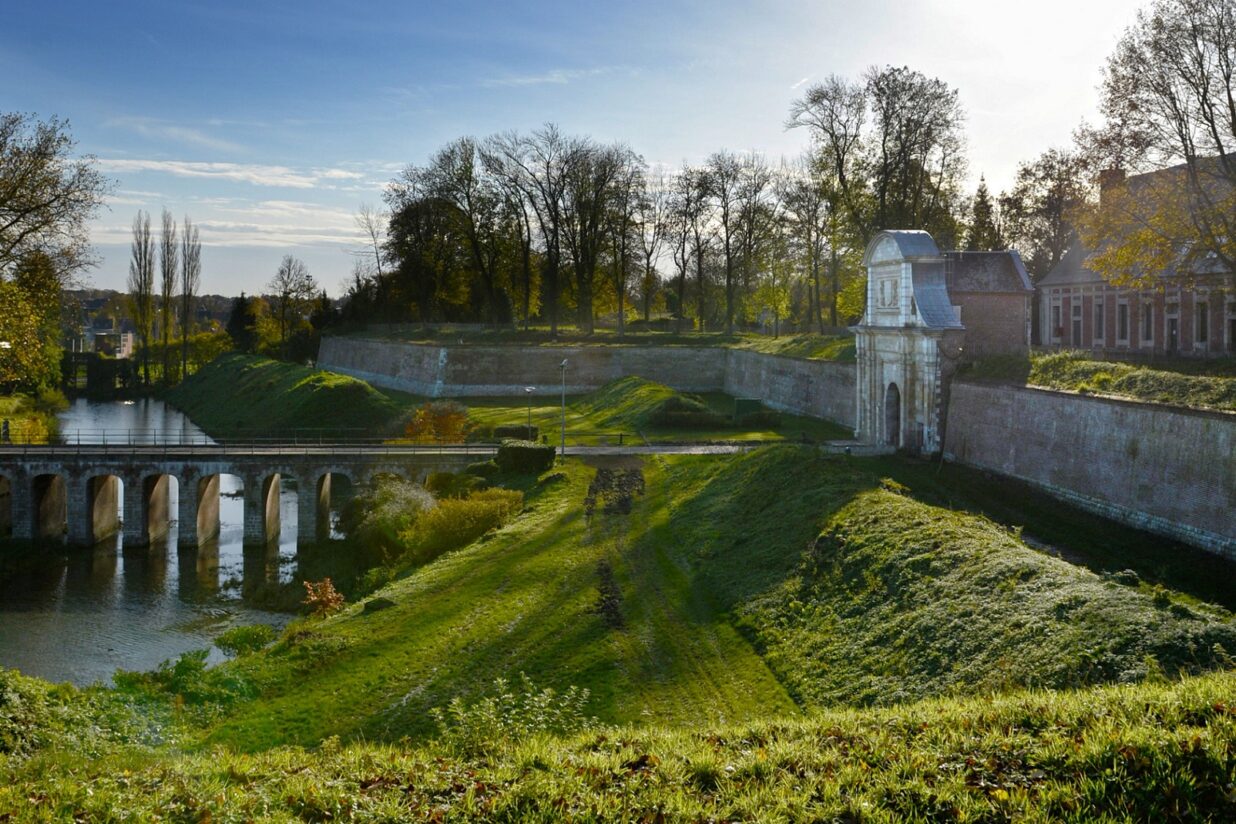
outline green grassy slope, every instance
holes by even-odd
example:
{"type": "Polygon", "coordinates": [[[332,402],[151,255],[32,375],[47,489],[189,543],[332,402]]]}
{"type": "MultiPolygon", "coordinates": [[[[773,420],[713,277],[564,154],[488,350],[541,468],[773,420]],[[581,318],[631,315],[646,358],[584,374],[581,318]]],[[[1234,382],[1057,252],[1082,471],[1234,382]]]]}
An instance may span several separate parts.
{"type": "Polygon", "coordinates": [[[812,450],[785,446],[734,456],[661,456],[642,465],[647,488],[628,515],[584,515],[583,501],[594,470],[570,463],[565,480],[532,490],[529,511],[495,535],[413,573],[380,592],[397,606],[374,614],[353,609],[232,667],[264,694],[260,700],[239,706],[208,738],[247,749],[288,742],[311,743],[330,735],[391,739],[430,731],[429,709],[523,671],[558,690],[576,684],[594,692],[589,710],[607,723],[714,721],[746,719],[839,703],[888,703],[938,695],[1029,686],[1065,687],[1193,672],[1219,666],[1236,646],[1236,627],[1226,611],[1141,584],[1127,585],[1032,549],[1003,527],[986,519],[935,507],[880,487],[881,462],[822,456],[812,450]],[[623,626],[614,630],[599,610],[602,561],[613,569],[623,626]]]}
{"type": "Polygon", "coordinates": [[[296,429],[315,434],[385,435],[396,425],[406,406],[390,394],[379,392],[363,381],[342,375],[266,358],[232,353],[219,357],[166,395],[168,402],[180,409],[212,436],[227,437],[286,434],[296,429]]]}
{"type": "Polygon", "coordinates": [[[1121,396],[1142,401],[1232,411],[1236,411],[1236,358],[1192,359],[1162,359],[1143,364],[1094,359],[1091,354],[1083,351],[1063,351],[1022,357],[998,357],[979,362],[968,369],[967,376],[982,380],[997,380],[1061,390],[1121,396]]]}
{"type": "Polygon", "coordinates": [[[671,723],[734,720],[795,711],[792,703],[747,641],[705,601],[695,598],[681,571],[664,561],[653,546],[637,546],[641,532],[657,524],[658,510],[645,521],[641,502],[634,516],[585,516],[583,503],[592,473],[585,466],[571,465],[565,479],[530,492],[528,513],[489,538],[417,571],[380,592],[397,606],[365,615],[358,607],[264,653],[232,665],[263,692],[263,699],[237,708],[209,739],[251,749],[284,742],[313,743],[331,734],[391,739],[430,731],[429,709],[488,686],[498,676],[512,678],[524,670],[541,683],[561,688],[574,684],[593,690],[589,711],[609,722],[661,721],[671,723]],[[625,628],[610,630],[597,612],[599,561],[610,560],[623,593],[625,628]]]}
{"type": "Polygon", "coordinates": [[[1236,674],[1227,673],[1173,683],[926,702],[880,710],[833,710],[808,719],[674,729],[660,727],[593,730],[562,739],[532,735],[479,759],[436,748],[374,745],[326,746],[314,751],[285,747],[250,756],[223,749],[192,755],[124,751],[101,759],[72,751],[0,767],[0,819],[16,822],[57,820],[136,821],[651,821],[1226,821],[1236,819],[1233,761],[1236,744],[1236,674]]]}
{"type": "MultiPolygon", "coordinates": [[[[829,421],[782,413],[778,427],[757,424],[725,426],[713,429],[666,428],[652,425],[649,420],[661,404],[678,393],[670,387],[635,376],[629,376],[613,381],[588,395],[567,397],[567,430],[569,443],[593,443],[605,438],[612,443],[620,432],[629,442],[718,441],[752,441],[800,440],[805,437],[818,441],[851,438],[853,431],[829,421]]],[[[467,398],[461,400],[469,409],[470,418],[478,424],[491,427],[502,424],[520,425],[528,421],[529,411],[527,399],[505,398],[467,398]]],[[[555,441],[561,425],[561,408],[554,398],[536,398],[531,409],[532,424],[555,441]]],[[[734,398],[720,393],[707,393],[701,396],[713,411],[726,418],[733,416],[734,398]]]]}

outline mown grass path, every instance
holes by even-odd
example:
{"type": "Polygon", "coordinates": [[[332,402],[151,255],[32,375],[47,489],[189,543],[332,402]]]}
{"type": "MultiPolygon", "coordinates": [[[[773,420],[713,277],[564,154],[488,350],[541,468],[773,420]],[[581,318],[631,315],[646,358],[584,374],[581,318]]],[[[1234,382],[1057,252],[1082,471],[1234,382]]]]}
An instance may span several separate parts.
{"type": "Polygon", "coordinates": [[[492,678],[526,672],[539,683],[560,688],[576,685],[593,690],[589,711],[608,723],[655,721],[677,724],[746,720],[794,710],[791,702],[758,655],[670,558],[663,529],[669,495],[656,471],[631,516],[584,517],[583,498],[595,469],[575,463],[565,466],[563,481],[543,485],[529,495],[530,511],[489,538],[420,569],[382,591],[396,606],[365,615],[358,606],[322,625],[311,625],[265,654],[233,664],[262,691],[261,699],[241,705],[207,735],[207,741],[255,750],[278,743],[313,744],[331,735],[385,739],[431,732],[428,709],[490,689],[492,678]],[[629,618],[621,630],[608,628],[597,610],[599,561],[611,560],[629,618]]]}

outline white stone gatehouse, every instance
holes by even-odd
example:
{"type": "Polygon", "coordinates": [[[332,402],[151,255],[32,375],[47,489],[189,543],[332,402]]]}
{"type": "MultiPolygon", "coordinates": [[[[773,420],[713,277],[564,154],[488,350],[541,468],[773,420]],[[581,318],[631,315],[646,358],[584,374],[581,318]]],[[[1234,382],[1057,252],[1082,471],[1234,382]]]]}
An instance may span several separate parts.
{"type": "Polygon", "coordinates": [[[858,363],[856,435],[860,441],[927,454],[941,451],[948,384],[964,356],[975,353],[986,355],[1025,352],[1029,344],[1030,281],[1019,256],[1013,251],[989,252],[941,252],[928,232],[913,230],[884,230],[873,236],[863,259],[868,272],[866,311],[855,331],[858,363]]]}

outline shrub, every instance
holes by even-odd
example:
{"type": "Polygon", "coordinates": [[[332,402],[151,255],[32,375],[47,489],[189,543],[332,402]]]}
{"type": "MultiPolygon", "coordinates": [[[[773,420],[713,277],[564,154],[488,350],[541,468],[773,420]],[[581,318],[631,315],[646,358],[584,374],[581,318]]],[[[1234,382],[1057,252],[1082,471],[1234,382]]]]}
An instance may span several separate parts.
{"type": "Polygon", "coordinates": [[[539,444],[529,441],[506,440],[499,447],[494,462],[503,472],[515,474],[538,474],[549,469],[553,464],[556,449],[552,446],[539,444]]]}
{"type": "Polygon", "coordinates": [[[467,755],[488,754],[538,733],[562,734],[577,731],[595,724],[595,720],[584,715],[584,708],[590,696],[590,690],[571,686],[561,694],[550,688],[538,689],[528,676],[521,672],[519,685],[512,689],[504,679],[494,681],[494,693],[468,705],[458,696],[445,707],[433,708],[430,713],[439,727],[440,742],[457,751],[467,755]]]}
{"type": "Polygon", "coordinates": [[[467,407],[455,401],[432,401],[419,406],[405,430],[405,436],[417,443],[463,443],[466,439],[469,424],[467,407]]]}
{"type": "Polygon", "coordinates": [[[482,477],[466,473],[435,472],[429,475],[425,483],[425,488],[437,498],[456,498],[465,497],[472,492],[484,488],[487,484],[486,480],[482,477]]]}
{"type": "Polygon", "coordinates": [[[491,480],[501,472],[497,464],[492,460],[488,461],[472,463],[465,467],[464,473],[491,480]]]}
{"type": "Polygon", "coordinates": [[[494,488],[471,493],[467,498],[440,500],[434,508],[423,513],[413,528],[401,536],[410,549],[407,557],[415,563],[427,563],[447,551],[464,546],[504,523],[523,507],[523,494],[517,491],[494,488]]]}
{"type": "Polygon", "coordinates": [[[260,624],[235,627],[224,632],[215,638],[214,645],[227,654],[234,656],[242,655],[260,649],[273,641],[275,634],[274,629],[268,625],[260,624]]]}
{"type": "Polygon", "coordinates": [[[434,506],[434,496],[420,485],[394,478],[387,478],[352,499],[344,509],[340,522],[341,529],[350,537],[390,555],[396,555],[404,550],[399,535],[410,528],[422,512],[434,506]]]}
{"type": "Polygon", "coordinates": [[[508,439],[532,441],[537,441],[539,434],[539,428],[534,425],[519,424],[517,425],[498,425],[492,428],[492,436],[497,439],[502,440],[508,439]]]}
{"type": "Polygon", "coordinates": [[[326,577],[319,582],[303,581],[306,592],[306,596],[303,603],[314,617],[324,617],[342,608],[345,603],[343,596],[336,590],[330,577],[326,577]]]}
{"type": "Polygon", "coordinates": [[[245,697],[251,697],[253,691],[249,683],[242,678],[224,669],[209,670],[206,663],[209,652],[206,648],[185,652],[176,659],[162,662],[157,669],[151,672],[129,672],[121,670],[114,674],[113,681],[120,690],[135,692],[162,693],[178,697],[185,704],[199,705],[212,704],[223,707],[245,697]]]}

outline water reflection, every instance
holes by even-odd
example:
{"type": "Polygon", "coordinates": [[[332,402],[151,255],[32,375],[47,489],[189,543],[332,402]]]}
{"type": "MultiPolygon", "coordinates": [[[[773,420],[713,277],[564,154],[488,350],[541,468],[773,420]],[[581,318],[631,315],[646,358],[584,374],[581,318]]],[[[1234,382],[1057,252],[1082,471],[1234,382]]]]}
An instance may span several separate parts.
{"type": "MultiPolygon", "coordinates": [[[[287,481],[280,493],[280,539],[267,547],[243,547],[243,487],[239,477],[220,477],[220,534],[214,542],[198,547],[178,547],[175,523],[167,536],[145,547],[126,547],[120,534],[86,551],[41,546],[38,557],[0,555],[0,665],[55,681],[66,680],[81,684],[108,680],[117,669],[145,670],[191,649],[206,647],[219,632],[234,624],[265,623],[283,626],[290,616],[258,607],[278,595],[287,603],[288,585],[299,580],[298,566],[306,560],[297,556],[297,489],[287,481]]],[[[148,399],[125,403],[76,401],[61,417],[61,432],[68,440],[86,443],[121,438],[120,431],[132,431],[134,440],[209,440],[182,414],[159,401],[148,399]]],[[[347,553],[336,546],[309,552],[312,577],[349,575],[347,553]]],[[[170,512],[177,513],[178,488],[170,489],[170,512]]],[[[222,654],[212,649],[212,661],[222,660],[222,654]]]]}

